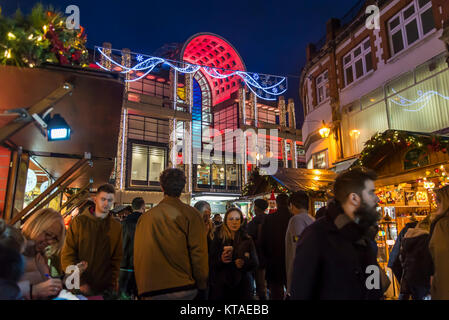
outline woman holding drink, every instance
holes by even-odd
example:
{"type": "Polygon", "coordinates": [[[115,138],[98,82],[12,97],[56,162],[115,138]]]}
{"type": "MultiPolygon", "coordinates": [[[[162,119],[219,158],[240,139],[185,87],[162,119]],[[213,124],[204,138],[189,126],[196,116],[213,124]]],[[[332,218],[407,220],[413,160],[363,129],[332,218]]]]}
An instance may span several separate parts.
{"type": "Polygon", "coordinates": [[[251,272],[257,268],[258,262],[255,246],[252,239],[241,228],[243,220],[243,213],[237,208],[229,208],[225,215],[223,225],[217,229],[209,250],[210,280],[210,300],[227,300],[231,299],[248,300],[252,300],[251,279],[251,272]]]}

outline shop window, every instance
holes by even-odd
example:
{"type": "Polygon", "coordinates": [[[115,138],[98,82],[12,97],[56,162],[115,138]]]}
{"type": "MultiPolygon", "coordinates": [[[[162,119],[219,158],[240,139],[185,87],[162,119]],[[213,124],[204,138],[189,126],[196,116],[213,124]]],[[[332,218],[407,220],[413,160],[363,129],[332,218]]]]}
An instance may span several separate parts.
{"type": "Polygon", "coordinates": [[[212,164],[212,184],[213,188],[225,188],[225,165],[222,165],[212,164]]]}
{"type": "Polygon", "coordinates": [[[429,0],[414,0],[411,4],[389,20],[388,24],[392,54],[395,55],[407,48],[423,37],[435,28],[434,18],[432,8],[432,2],[429,0]]]}
{"type": "Polygon", "coordinates": [[[318,103],[322,102],[329,97],[329,87],[328,72],[326,69],[326,71],[319,75],[316,79],[316,86],[318,103]]]}
{"type": "Polygon", "coordinates": [[[353,81],[358,79],[369,72],[373,69],[371,50],[370,39],[366,39],[359,45],[343,58],[345,81],[346,86],[352,83],[353,81]]]}
{"type": "Polygon", "coordinates": [[[210,166],[208,165],[203,164],[201,165],[197,165],[197,183],[198,187],[209,187],[210,185],[210,166]]]}
{"type": "Polygon", "coordinates": [[[238,166],[236,165],[226,165],[226,185],[228,190],[238,190],[239,188],[239,181],[238,166]]]}
{"type": "Polygon", "coordinates": [[[161,173],[165,168],[166,158],[166,148],[135,143],[131,143],[131,163],[130,186],[133,187],[139,186],[144,187],[155,186],[159,186],[159,177],[161,173]]]}
{"type": "Polygon", "coordinates": [[[327,152],[327,150],[325,150],[314,154],[312,154],[313,168],[314,169],[327,169],[328,165],[327,152]]]}
{"type": "Polygon", "coordinates": [[[416,148],[407,152],[404,158],[404,170],[408,170],[428,165],[429,163],[429,157],[422,149],[416,148]]]}

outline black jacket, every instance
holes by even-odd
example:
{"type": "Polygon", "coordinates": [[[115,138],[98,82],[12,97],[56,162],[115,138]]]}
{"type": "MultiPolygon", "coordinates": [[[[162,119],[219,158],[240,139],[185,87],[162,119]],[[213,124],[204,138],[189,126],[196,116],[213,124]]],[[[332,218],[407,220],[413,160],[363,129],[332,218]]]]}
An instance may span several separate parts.
{"type": "Polygon", "coordinates": [[[411,222],[406,224],[399,234],[389,256],[388,267],[392,269],[393,273],[398,281],[400,282],[402,277],[402,272],[403,272],[401,263],[399,257],[402,240],[404,237],[407,231],[411,228],[415,228],[417,224],[417,222],[411,222]]]}
{"type": "Polygon", "coordinates": [[[20,289],[16,283],[10,280],[2,279],[0,277],[0,300],[23,300],[20,289]]]}
{"type": "Polygon", "coordinates": [[[344,214],[340,206],[336,202],[328,205],[325,217],[320,219],[305,229],[299,240],[296,251],[291,289],[291,299],[304,300],[379,300],[382,296],[382,288],[369,290],[366,285],[367,276],[372,275],[366,273],[367,266],[372,265],[379,267],[377,263],[377,246],[374,239],[367,239],[361,227],[344,214]],[[338,218],[338,228],[335,222],[338,218]]]}
{"type": "Polygon", "coordinates": [[[275,212],[266,216],[262,227],[261,244],[262,253],[266,260],[266,279],[270,281],[286,284],[285,252],[285,237],[289,221],[292,215],[287,208],[280,208],[275,212]]]}
{"type": "Polygon", "coordinates": [[[266,215],[264,214],[262,215],[258,215],[256,216],[248,223],[247,228],[248,235],[252,238],[256,247],[257,254],[259,261],[259,267],[265,267],[265,259],[262,252],[261,245],[261,236],[262,228],[266,215]]]}
{"type": "Polygon", "coordinates": [[[227,300],[231,299],[244,300],[251,300],[251,278],[250,273],[254,271],[258,265],[258,258],[253,240],[244,231],[240,230],[237,232],[233,241],[223,241],[219,236],[220,228],[218,228],[212,241],[209,251],[210,281],[210,289],[209,300],[227,300]],[[232,262],[224,264],[221,260],[224,246],[234,246],[232,262]],[[244,265],[242,269],[238,269],[235,264],[235,260],[240,258],[245,261],[244,265]]]}
{"type": "Polygon", "coordinates": [[[134,247],[134,237],[137,223],[142,213],[138,212],[133,212],[132,214],[128,215],[122,223],[123,247],[123,256],[121,264],[120,276],[119,281],[120,291],[130,295],[132,294],[137,295],[137,290],[134,273],[133,255],[134,247]]]}
{"type": "Polygon", "coordinates": [[[432,258],[429,249],[429,233],[422,229],[418,228],[410,228],[402,240],[400,255],[400,259],[402,267],[401,292],[403,294],[411,294],[414,300],[422,300],[426,295],[430,294],[430,280],[432,273],[432,258]]]}

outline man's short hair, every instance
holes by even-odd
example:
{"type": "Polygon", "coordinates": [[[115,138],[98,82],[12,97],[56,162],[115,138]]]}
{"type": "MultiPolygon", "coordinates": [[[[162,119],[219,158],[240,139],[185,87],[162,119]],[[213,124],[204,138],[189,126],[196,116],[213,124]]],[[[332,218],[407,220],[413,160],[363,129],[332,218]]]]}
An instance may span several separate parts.
{"type": "Polygon", "coordinates": [[[208,206],[210,209],[210,204],[206,201],[202,200],[197,202],[196,202],[194,206],[196,209],[202,213],[203,213],[204,208],[208,206]]]}
{"type": "Polygon", "coordinates": [[[145,206],[145,202],[143,198],[141,197],[137,197],[133,199],[132,202],[131,206],[133,211],[136,211],[141,209],[145,206]]]}
{"type": "Polygon", "coordinates": [[[97,189],[97,193],[95,194],[99,194],[101,192],[109,193],[110,194],[114,194],[115,196],[115,187],[110,184],[104,184],[97,189]]]}
{"type": "Polygon", "coordinates": [[[24,272],[24,268],[25,268],[23,256],[16,250],[2,245],[0,245],[0,278],[12,281],[13,282],[18,282],[22,276],[24,272]]]}
{"type": "Polygon", "coordinates": [[[295,207],[299,209],[303,209],[308,210],[309,208],[309,198],[306,192],[305,192],[301,190],[296,192],[295,192],[291,195],[289,199],[289,203],[294,205],[295,207]]]}
{"type": "Polygon", "coordinates": [[[287,194],[281,193],[276,198],[276,202],[277,208],[288,208],[288,204],[289,198],[287,194]]]}
{"type": "Polygon", "coordinates": [[[255,207],[259,208],[260,210],[265,211],[268,207],[268,202],[266,200],[262,199],[256,199],[254,202],[255,207]]]}
{"type": "Polygon", "coordinates": [[[170,168],[163,171],[160,176],[160,184],[164,191],[164,194],[169,196],[176,197],[180,197],[186,183],[186,178],[184,172],[179,169],[175,168],[170,168]]]}
{"type": "Polygon", "coordinates": [[[355,193],[362,197],[362,192],[365,188],[365,181],[370,180],[375,181],[377,178],[377,174],[372,170],[360,167],[351,169],[341,172],[337,177],[334,184],[334,195],[336,200],[341,204],[345,203],[348,197],[351,193],[355,193]]]}

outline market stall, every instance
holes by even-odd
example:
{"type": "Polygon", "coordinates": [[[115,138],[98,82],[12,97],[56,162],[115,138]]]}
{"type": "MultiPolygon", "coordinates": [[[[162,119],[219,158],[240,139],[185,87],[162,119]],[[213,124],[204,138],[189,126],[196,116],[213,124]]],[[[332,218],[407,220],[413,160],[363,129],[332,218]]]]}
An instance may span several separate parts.
{"type": "Polygon", "coordinates": [[[308,193],[309,197],[309,208],[310,214],[314,216],[317,210],[326,204],[329,194],[331,194],[331,187],[336,177],[336,173],[328,170],[296,168],[279,168],[275,175],[260,175],[257,169],[252,171],[248,183],[243,190],[243,196],[240,201],[245,200],[251,202],[258,198],[262,198],[268,201],[270,210],[274,212],[276,203],[272,197],[282,193],[290,194],[297,191],[302,190],[308,193]]]}
{"type": "Polygon", "coordinates": [[[382,133],[378,133],[365,143],[365,149],[361,152],[359,160],[354,163],[352,167],[361,166],[375,170],[379,177],[376,183],[376,193],[380,200],[378,209],[382,216],[380,223],[380,228],[377,239],[378,245],[378,262],[387,272],[392,283],[387,296],[397,297],[399,293],[399,283],[393,276],[391,270],[387,268],[389,257],[398,235],[407,223],[422,220],[436,208],[434,190],[449,184],[449,156],[447,152],[449,148],[449,137],[437,135],[394,130],[389,130],[382,133]]]}

